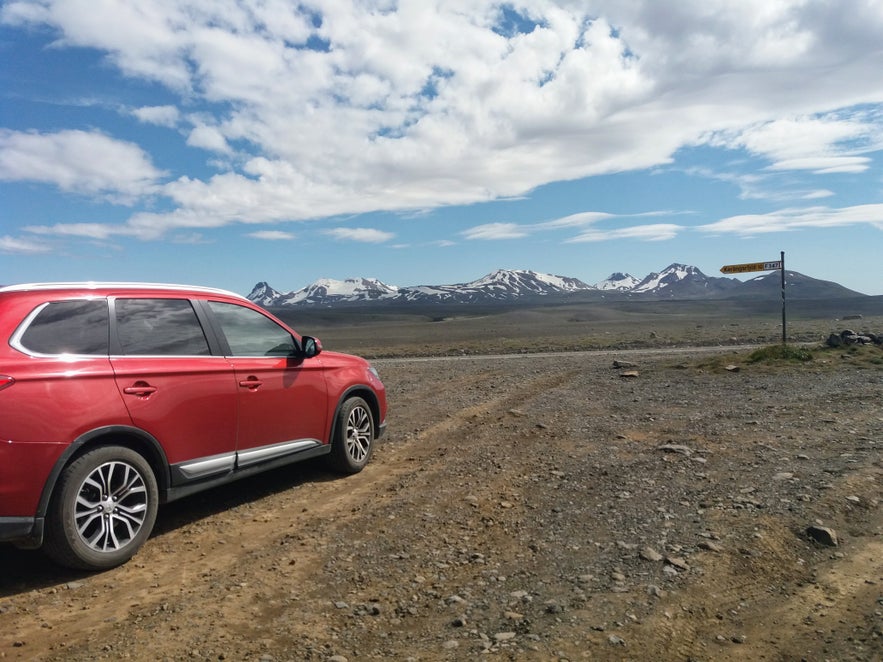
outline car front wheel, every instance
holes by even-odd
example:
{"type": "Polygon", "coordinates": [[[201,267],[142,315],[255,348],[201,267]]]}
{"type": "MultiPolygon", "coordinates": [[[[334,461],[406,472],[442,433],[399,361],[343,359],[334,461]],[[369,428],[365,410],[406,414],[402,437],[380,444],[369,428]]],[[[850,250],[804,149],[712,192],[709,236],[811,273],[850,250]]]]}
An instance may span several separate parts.
{"type": "Polygon", "coordinates": [[[337,415],[332,442],[332,448],[328,458],[329,467],[336,471],[343,473],[356,473],[362,470],[369,460],[372,453],[375,437],[375,431],[372,411],[364,399],[357,397],[353,397],[344,402],[337,415]]]}
{"type": "Polygon", "coordinates": [[[112,568],[126,562],[140,549],[151,533],[157,515],[158,497],[157,484],[150,465],[141,455],[126,447],[108,446],[89,451],[66,467],[62,473],[47,517],[45,551],[54,560],[68,567],[93,570],[112,568]]]}

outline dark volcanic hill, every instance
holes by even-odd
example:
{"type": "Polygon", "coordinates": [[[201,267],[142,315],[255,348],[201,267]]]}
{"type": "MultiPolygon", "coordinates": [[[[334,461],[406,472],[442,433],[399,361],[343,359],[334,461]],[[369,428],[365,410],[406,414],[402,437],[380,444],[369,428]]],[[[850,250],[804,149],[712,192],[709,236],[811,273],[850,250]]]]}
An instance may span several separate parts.
{"type": "MultiPolygon", "coordinates": [[[[785,282],[786,298],[791,299],[828,299],[861,296],[861,294],[833,282],[815,279],[797,272],[785,269],[785,282]]],[[[766,273],[742,283],[736,294],[741,297],[768,297],[781,290],[781,272],[777,270],[766,273]]]]}

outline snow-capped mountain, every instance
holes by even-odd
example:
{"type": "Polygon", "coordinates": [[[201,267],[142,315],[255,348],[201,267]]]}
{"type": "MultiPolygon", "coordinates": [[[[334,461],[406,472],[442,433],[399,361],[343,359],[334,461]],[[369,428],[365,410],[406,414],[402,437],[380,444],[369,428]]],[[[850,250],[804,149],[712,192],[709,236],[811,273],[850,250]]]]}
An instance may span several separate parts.
{"type": "Polygon", "coordinates": [[[268,283],[262,281],[256,284],[247,298],[258,305],[266,307],[274,305],[280,300],[283,295],[279,292],[271,287],[268,283]]]}
{"type": "Polygon", "coordinates": [[[709,277],[695,267],[676,263],[669,266],[660,273],[651,273],[629,291],[635,294],[650,294],[670,298],[702,298],[714,295],[721,295],[740,286],[741,282],[733,278],[709,277]]]}
{"type": "Polygon", "coordinates": [[[394,297],[399,289],[394,286],[389,286],[376,279],[354,278],[344,280],[320,279],[300,290],[282,293],[269,286],[266,282],[258,282],[247,298],[262,306],[294,305],[309,304],[328,305],[339,303],[349,303],[373,301],[394,297]]]}
{"type": "Polygon", "coordinates": [[[312,304],[327,305],[337,303],[348,303],[374,301],[395,297],[399,288],[387,285],[376,279],[360,278],[353,278],[344,280],[326,279],[321,279],[298,291],[281,295],[274,305],[287,305],[312,304]]]}
{"type": "Polygon", "coordinates": [[[466,303],[513,300],[531,296],[547,296],[594,290],[594,287],[574,278],[545,274],[524,270],[498,270],[477,280],[467,283],[448,285],[427,285],[407,287],[390,286],[375,279],[350,279],[343,281],[328,279],[321,279],[298,291],[283,293],[278,292],[264,282],[258,283],[249,295],[249,299],[263,306],[316,305],[331,305],[345,303],[363,303],[373,301],[439,303],[466,303]]]}
{"type": "Polygon", "coordinates": [[[575,278],[539,273],[528,270],[498,270],[480,279],[472,282],[470,286],[480,289],[485,288],[512,293],[518,295],[528,292],[539,294],[546,294],[552,292],[573,292],[596,288],[575,278]]]}
{"type": "Polygon", "coordinates": [[[592,290],[596,288],[577,279],[525,270],[498,270],[477,280],[464,284],[433,286],[420,286],[400,288],[399,296],[402,300],[416,302],[450,302],[463,303],[494,300],[501,301],[517,299],[527,296],[544,296],[592,290]]]}
{"type": "Polygon", "coordinates": [[[630,291],[636,287],[641,281],[628,273],[615,272],[606,279],[596,284],[596,289],[604,291],[616,291],[625,292],[630,291]]]}
{"type": "MultiPolygon", "coordinates": [[[[385,303],[456,304],[529,301],[545,298],[576,300],[594,300],[630,298],[665,299],[720,299],[758,296],[775,287],[782,277],[779,272],[768,273],[743,283],[736,278],[708,277],[696,267],[680,264],[672,264],[661,272],[650,274],[640,281],[631,275],[617,272],[596,285],[589,285],[578,279],[524,270],[498,270],[472,282],[452,285],[391,286],[375,279],[357,278],[343,280],[321,279],[300,290],[282,293],[261,281],[247,297],[262,306],[330,306],[346,304],[385,303]]],[[[828,296],[863,296],[835,283],[820,281],[789,270],[785,277],[793,288],[789,297],[807,299],[828,296]]]]}

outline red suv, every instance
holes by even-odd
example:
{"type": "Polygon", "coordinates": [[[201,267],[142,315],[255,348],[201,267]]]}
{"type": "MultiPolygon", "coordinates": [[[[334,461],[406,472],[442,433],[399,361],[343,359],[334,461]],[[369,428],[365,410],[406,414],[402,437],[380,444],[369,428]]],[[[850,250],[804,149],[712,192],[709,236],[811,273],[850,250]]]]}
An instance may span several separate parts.
{"type": "Polygon", "coordinates": [[[364,468],[386,424],[386,391],[377,373],[363,358],[323,351],[318,340],[298,334],[244,297],[216,289],[167,285],[86,283],[82,284],[35,284],[0,288],[0,539],[28,548],[42,547],[56,561],[73,568],[104,569],[126,562],[144,544],[153,527],[159,504],[287,463],[323,455],[333,470],[352,474],[364,468]]]}

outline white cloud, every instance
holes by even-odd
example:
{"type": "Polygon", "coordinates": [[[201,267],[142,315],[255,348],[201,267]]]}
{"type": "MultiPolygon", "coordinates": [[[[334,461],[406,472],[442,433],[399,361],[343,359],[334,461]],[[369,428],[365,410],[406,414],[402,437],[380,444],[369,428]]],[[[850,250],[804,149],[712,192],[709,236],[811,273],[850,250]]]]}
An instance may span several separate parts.
{"type": "Polygon", "coordinates": [[[97,223],[61,223],[52,225],[35,225],[23,227],[24,231],[39,235],[54,235],[87,238],[97,240],[105,240],[118,235],[127,236],[137,236],[136,232],[129,228],[97,223]]]}
{"type": "Polygon", "coordinates": [[[872,164],[872,159],[864,157],[829,156],[831,157],[811,157],[782,160],[770,167],[774,170],[808,170],[818,174],[847,173],[860,173],[866,171],[872,164]]]}
{"type": "Polygon", "coordinates": [[[542,223],[540,227],[549,228],[568,228],[581,227],[599,222],[613,217],[612,214],[601,212],[582,212],[542,223]]]}
{"type": "Polygon", "coordinates": [[[126,74],[151,79],[177,90],[186,91],[190,83],[190,69],[186,60],[187,35],[193,20],[206,20],[205,12],[199,12],[197,3],[153,2],[114,2],[87,0],[14,0],[4,5],[0,17],[4,22],[14,25],[47,25],[59,30],[61,34],[55,43],[57,47],[75,47],[96,48],[107,53],[108,60],[126,74]]]}
{"type": "Polygon", "coordinates": [[[802,196],[803,198],[809,200],[814,199],[818,199],[835,196],[833,192],[827,189],[819,189],[809,192],[802,196]]]}
{"type": "MultiPolygon", "coordinates": [[[[467,239],[490,240],[516,239],[523,238],[539,232],[579,229],[594,225],[602,221],[614,219],[615,215],[603,212],[580,212],[560,218],[533,224],[519,224],[508,222],[493,223],[476,226],[460,233],[467,239]]],[[[643,226],[637,226],[609,230],[595,229],[583,230],[576,235],[564,240],[567,243],[594,242],[622,238],[632,238],[651,241],[673,239],[681,229],[681,226],[670,224],[654,224],[643,226]]],[[[673,214],[673,212],[656,211],[638,215],[650,217],[673,214]]]]}
{"type": "Polygon", "coordinates": [[[529,226],[523,226],[513,223],[490,223],[471,228],[461,233],[466,239],[473,240],[489,240],[518,239],[530,235],[529,226]]]}
{"type": "MultiPolygon", "coordinates": [[[[742,150],[769,160],[771,172],[856,173],[869,168],[868,152],[881,149],[883,120],[862,105],[883,103],[879,34],[883,34],[883,14],[875,2],[854,3],[847,12],[835,3],[807,3],[803,0],[685,0],[678,2],[639,0],[389,3],[318,0],[308,3],[259,0],[228,2],[149,0],[96,3],[92,0],[10,0],[0,10],[0,18],[10,26],[47,27],[57,32],[56,47],[98,49],[121,74],[156,83],[200,112],[182,120],[170,105],[135,110],[139,120],[172,127],[190,123],[187,145],[228,157],[233,171],[203,179],[186,175],[162,188],[174,208],[166,213],[140,213],[107,233],[156,238],[173,229],[310,219],[380,210],[414,210],[522,195],[545,183],[665,165],[680,148],[699,145],[742,150]],[[520,20],[504,22],[515,11],[520,20]]],[[[15,176],[83,192],[143,194],[161,176],[137,147],[103,136],[113,147],[129,146],[121,167],[106,159],[61,159],[63,165],[28,167],[19,159],[15,176]]],[[[494,224],[470,230],[471,238],[521,235],[537,230],[494,224]]],[[[676,226],[656,225],[641,236],[666,237],[676,226]]],[[[556,221],[576,226],[595,220],[575,218],[556,221]]]]}
{"type": "Polygon", "coordinates": [[[271,241],[284,241],[296,239],[295,233],[275,230],[267,230],[265,231],[260,231],[249,233],[246,236],[257,239],[271,241]]]}
{"type": "Polygon", "coordinates": [[[815,207],[785,209],[766,214],[738,215],[723,219],[714,223],[701,226],[697,229],[708,233],[748,236],[790,231],[799,229],[843,227],[866,224],[875,227],[880,227],[883,222],[883,204],[868,204],[841,208],[815,207]]]}
{"type": "Polygon", "coordinates": [[[662,241],[674,239],[685,228],[674,224],[649,224],[651,225],[637,226],[607,230],[588,230],[568,240],[567,243],[580,243],[610,241],[620,239],[634,239],[644,241],[662,241]]]}
{"type": "Polygon", "coordinates": [[[375,229],[365,228],[333,228],[324,233],[336,239],[366,243],[383,243],[394,238],[395,234],[375,229]]]}
{"type": "Polygon", "coordinates": [[[231,151],[222,131],[217,127],[199,124],[190,133],[187,139],[187,145],[225,154],[231,151]]]}
{"type": "Polygon", "coordinates": [[[164,174],[152,165],[148,156],[137,145],[116,140],[101,133],[73,130],[44,134],[0,130],[0,180],[43,182],[53,184],[66,191],[94,195],[108,195],[119,201],[129,200],[154,192],[159,178],[164,174]]]}
{"type": "Polygon", "coordinates": [[[28,239],[12,237],[8,236],[0,236],[0,252],[16,254],[36,254],[49,252],[50,248],[43,243],[28,239]]]}
{"type": "Polygon", "coordinates": [[[162,106],[151,106],[136,108],[131,110],[131,114],[144,123],[173,128],[177,126],[180,120],[180,113],[177,107],[168,105],[162,106]]]}
{"type": "Polygon", "coordinates": [[[883,128],[875,118],[857,111],[853,117],[846,119],[836,116],[804,117],[792,117],[767,122],[737,131],[726,131],[711,137],[710,144],[743,149],[771,160],[770,170],[806,170],[819,174],[864,172],[871,166],[871,159],[860,155],[865,152],[880,150],[883,146],[883,128]]]}
{"type": "Polygon", "coordinates": [[[685,171],[692,176],[721,181],[738,188],[740,192],[739,197],[744,200],[762,200],[781,203],[788,203],[798,200],[814,199],[833,196],[834,192],[829,189],[808,188],[803,182],[794,180],[785,170],[777,171],[770,168],[766,168],[759,172],[739,173],[712,170],[708,168],[690,168],[685,171]]]}

